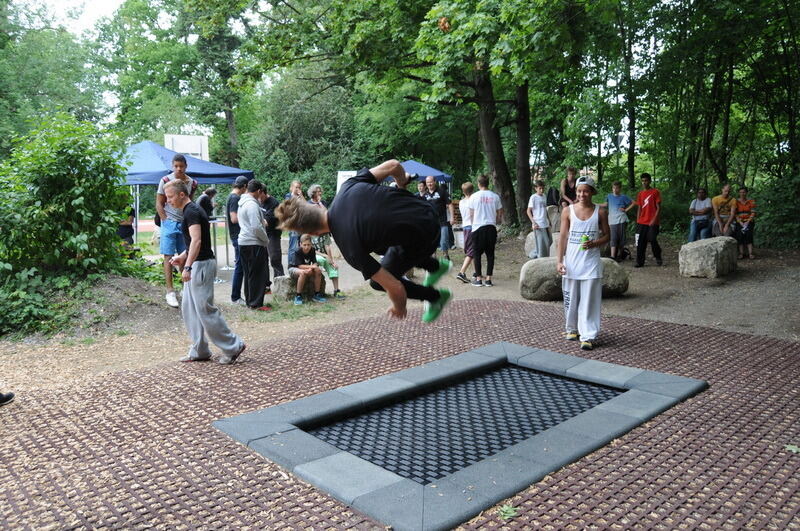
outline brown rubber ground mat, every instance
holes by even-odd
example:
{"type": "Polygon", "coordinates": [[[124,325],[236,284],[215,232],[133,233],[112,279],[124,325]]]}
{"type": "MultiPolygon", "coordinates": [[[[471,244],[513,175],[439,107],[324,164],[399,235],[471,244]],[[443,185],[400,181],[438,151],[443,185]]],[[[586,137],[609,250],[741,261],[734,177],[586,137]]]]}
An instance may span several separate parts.
{"type": "Polygon", "coordinates": [[[433,326],[420,323],[418,310],[402,323],[379,318],[312,330],[289,341],[269,342],[248,350],[237,365],[168,363],[151,369],[116,373],[79,385],[28,393],[0,411],[0,527],[11,529],[129,528],[210,529],[373,529],[381,526],[291,476],[210,426],[212,421],[368,379],[498,341],[507,341],[609,362],[707,380],[711,387],[504,502],[518,507],[519,515],[505,522],[492,509],[463,525],[467,529],[521,528],[635,528],[738,529],[744,527],[784,529],[800,527],[800,455],[786,451],[785,445],[800,444],[800,343],[689,326],[606,316],[597,349],[583,354],[575,343],[562,340],[563,311],[554,305],[515,302],[459,300],[433,326]]]}

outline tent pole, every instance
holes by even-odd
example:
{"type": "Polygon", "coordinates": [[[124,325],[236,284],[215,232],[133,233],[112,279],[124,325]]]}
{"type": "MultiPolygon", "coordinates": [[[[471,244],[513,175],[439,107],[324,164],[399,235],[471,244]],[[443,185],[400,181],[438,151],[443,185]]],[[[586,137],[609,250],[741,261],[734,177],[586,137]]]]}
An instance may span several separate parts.
{"type": "Polygon", "coordinates": [[[139,194],[140,192],[138,183],[135,187],[132,187],[132,192],[134,192],[134,207],[135,211],[134,228],[134,245],[138,244],[139,226],[139,216],[140,198],[139,194]]]}

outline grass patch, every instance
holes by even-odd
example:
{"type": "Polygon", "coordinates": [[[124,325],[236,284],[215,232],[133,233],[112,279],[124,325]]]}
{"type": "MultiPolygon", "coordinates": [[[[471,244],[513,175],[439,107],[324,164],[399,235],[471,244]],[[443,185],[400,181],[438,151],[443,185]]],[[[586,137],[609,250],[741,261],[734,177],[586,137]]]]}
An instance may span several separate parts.
{"type": "Polygon", "coordinates": [[[296,320],[326,313],[333,311],[343,304],[339,301],[328,297],[328,302],[324,303],[306,302],[302,305],[294,305],[292,301],[274,301],[270,303],[273,309],[265,312],[244,310],[240,320],[244,322],[274,322],[286,320],[296,320]]]}

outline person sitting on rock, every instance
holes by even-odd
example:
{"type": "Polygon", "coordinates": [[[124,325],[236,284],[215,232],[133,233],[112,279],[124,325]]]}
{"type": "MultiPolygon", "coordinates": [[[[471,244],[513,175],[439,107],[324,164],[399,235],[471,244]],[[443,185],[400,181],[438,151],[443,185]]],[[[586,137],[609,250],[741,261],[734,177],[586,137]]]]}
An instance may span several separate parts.
{"type": "Polygon", "coordinates": [[[712,232],[713,236],[732,236],[735,229],[735,224],[737,203],[736,199],[730,196],[731,186],[727,183],[722,186],[721,195],[715,196],[712,200],[712,205],[714,217],[714,222],[712,232]]]}
{"type": "Polygon", "coordinates": [[[302,295],[307,279],[313,281],[314,289],[314,294],[312,298],[313,302],[326,302],[326,299],[321,292],[322,273],[317,261],[310,234],[304,234],[300,237],[298,246],[289,256],[289,273],[291,277],[296,279],[296,295],[294,301],[294,305],[303,305],[303,299],[302,295]]]}

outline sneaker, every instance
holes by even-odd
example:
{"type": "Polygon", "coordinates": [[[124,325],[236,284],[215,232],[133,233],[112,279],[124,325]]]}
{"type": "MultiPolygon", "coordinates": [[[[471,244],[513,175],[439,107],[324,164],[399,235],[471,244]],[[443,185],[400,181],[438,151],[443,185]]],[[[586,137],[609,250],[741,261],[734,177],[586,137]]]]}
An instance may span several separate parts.
{"type": "Polygon", "coordinates": [[[635,264],[634,263],[634,268],[639,268],[643,267],[643,264],[637,264],[639,263],[635,264]]]}
{"type": "Polygon", "coordinates": [[[168,292],[165,297],[168,305],[173,308],[178,308],[179,306],[176,293],[173,290],[172,292],[168,292]]]}
{"type": "Polygon", "coordinates": [[[657,259],[656,262],[656,263],[658,266],[662,266],[663,265],[663,261],[661,259],[657,259]]]}
{"type": "Polygon", "coordinates": [[[327,299],[320,293],[315,293],[312,298],[312,301],[316,302],[321,303],[327,302],[327,299]]]}
{"type": "Polygon", "coordinates": [[[593,342],[589,340],[585,340],[587,341],[581,341],[580,346],[581,350],[592,350],[593,348],[593,342]]]}
{"type": "Polygon", "coordinates": [[[462,282],[464,283],[468,283],[470,282],[469,280],[464,273],[460,272],[454,277],[456,278],[462,282]]]}
{"type": "Polygon", "coordinates": [[[271,287],[266,287],[265,291],[265,295],[269,295],[272,294],[271,287]]]}
{"type": "Polygon", "coordinates": [[[12,391],[8,393],[0,393],[0,406],[2,406],[10,403],[13,402],[15,395],[12,391]]]}
{"type": "Polygon", "coordinates": [[[476,287],[483,287],[484,284],[483,283],[480,279],[476,278],[473,278],[473,279],[470,283],[471,286],[476,287]]]}
{"type": "Polygon", "coordinates": [[[225,356],[220,357],[218,361],[219,363],[225,365],[229,365],[235,363],[238,358],[241,354],[246,348],[246,344],[242,343],[240,350],[235,354],[229,357],[225,356]]]}
{"type": "Polygon", "coordinates": [[[483,283],[484,286],[487,287],[493,287],[493,284],[491,280],[485,280],[483,283]]]}
{"type": "Polygon", "coordinates": [[[449,259],[442,259],[438,259],[439,267],[436,271],[427,273],[425,278],[423,282],[423,287],[430,287],[437,283],[443,275],[450,271],[453,265],[449,259]]]}
{"type": "Polygon", "coordinates": [[[564,336],[565,339],[570,341],[574,341],[578,340],[578,333],[576,332],[566,332],[565,331],[564,336]]]}
{"type": "Polygon", "coordinates": [[[240,298],[232,301],[231,300],[231,304],[234,305],[246,306],[246,302],[244,301],[245,300],[240,298]]]}
{"type": "Polygon", "coordinates": [[[333,296],[336,299],[344,299],[347,297],[338,289],[334,291],[333,296]]]}
{"type": "Polygon", "coordinates": [[[210,357],[206,358],[197,358],[191,357],[187,355],[179,359],[180,362],[199,362],[208,361],[211,359],[210,357]]]}
{"type": "Polygon", "coordinates": [[[422,317],[422,321],[428,323],[435,321],[439,316],[452,297],[452,293],[446,289],[439,289],[440,298],[434,302],[425,301],[425,310],[422,317]]]}
{"type": "Polygon", "coordinates": [[[294,299],[294,305],[300,305],[304,304],[303,300],[301,295],[296,295],[294,299]]]}

